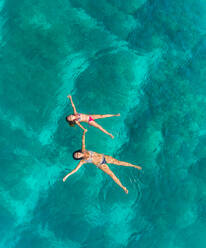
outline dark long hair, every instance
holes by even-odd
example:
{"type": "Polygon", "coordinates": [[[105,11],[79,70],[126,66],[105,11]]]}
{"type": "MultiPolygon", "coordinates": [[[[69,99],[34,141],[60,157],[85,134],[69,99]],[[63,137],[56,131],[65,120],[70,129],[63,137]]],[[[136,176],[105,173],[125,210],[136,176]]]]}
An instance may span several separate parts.
{"type": "Polygon", "coordinates": [[[80,158],[75,158],[74,154],[75,156],[75,153],[81,152],[79,153],[83,153],[82,152],[81,148],[80,150],[76,150],[78,151],[73,152],[73,159],[78,160],[82,160],[83,158],[84,157],[80,158]]]}
{"type": "Polygon", "coordinates": [[[74,127],[76,123],[75,120],[71,121],[68,120],[66,116],[66,120],[69,124],[69,125],[73,127],[73,125],[74,127]]]}

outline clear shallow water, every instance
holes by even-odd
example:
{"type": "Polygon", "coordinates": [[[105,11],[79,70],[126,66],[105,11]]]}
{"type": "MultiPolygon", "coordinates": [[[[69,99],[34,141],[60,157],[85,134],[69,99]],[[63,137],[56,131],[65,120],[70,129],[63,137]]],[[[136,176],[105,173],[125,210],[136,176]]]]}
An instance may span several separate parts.
{"type": "Polygon", "coordinates": [[[201,248],[206,246],[205,229],[206,171],[205,167],[206,159],[206,83],[206,5],[205,1],[133,1],[120,1],[116,0],[100,1],[85,0],[37,1],[18,1],[6,0],[0,2],[0,64],[0,147],[0,246],[21,248],[68,247],[74,248],[113,247],[143,248],[150,247],[201,248]],[[142,165],[144,170],[140,173],[136,169],[114,166],[109,166],[129,190],[128,196],[107,176],[90,164],[85,166],[65,183],[61,182],[63,177],[77,165],[70,155],[73,151],[80,148],[81,140],[79,128],[69,128],[65,121],[65,115],[73,111],[66,97],[68,93],[72,93],[78,111],[85,113],[121,113],[121,117],[99,121],[103,126],[115,135],[114,141],[94,128],[90,127],[86,139],[87,148],[98,152],[112,155],[119,159],[142,165]]]}

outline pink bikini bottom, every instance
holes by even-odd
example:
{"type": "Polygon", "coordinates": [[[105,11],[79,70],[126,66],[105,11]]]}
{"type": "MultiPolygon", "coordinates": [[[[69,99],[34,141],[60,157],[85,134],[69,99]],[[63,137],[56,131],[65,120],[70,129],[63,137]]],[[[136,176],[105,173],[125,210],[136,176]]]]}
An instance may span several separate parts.
{"type": "Polygon", "coordinates": [[[90,121],[94,121],[94,120],[90,115],[89,117],[88,124],[90,121]]]}

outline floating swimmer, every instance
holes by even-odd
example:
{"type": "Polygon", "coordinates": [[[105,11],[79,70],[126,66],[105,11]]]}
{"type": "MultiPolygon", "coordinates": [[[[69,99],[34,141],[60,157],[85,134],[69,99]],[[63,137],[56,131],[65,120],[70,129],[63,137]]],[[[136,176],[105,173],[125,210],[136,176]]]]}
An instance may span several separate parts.
{"type": "Polygon", "coordinates": [[[132,167],[136,168],[140,170],[142,169],[140,166],[134,165],[126,162],[120,161],[112,157],[107,155],[101,154],[91,151],[86,150],[85,145],[85,133],[87,132],[85,129],[82,138],[82,149],[80,150],[75,151],[73,154],[73,158],[76,160],[81,160],[75,169],[73,170],[63,178],[64,183],[65,182],[69,176],[70,176],[79,170],[83,164],[88,163],[92,163],[107,174],[124,190],[127,195],[128,193],[128,192],[127,188],[122,185],[120,181],[110,169],[107,164],[107,163],[114,164],[121,166],[125,166],[132,167]]]}
{"type": "Polygon", "coordinates": [[[95,122],[96,119],[106,118],[109,117],[120,116],[120,114],[110,115],[112,114],[100,115],[90,115],[79,113],[77,113],[74,103],[73,103],[71,95],[69,95],[68,98],[70,99],[74,112],[74,114],[67,116],[66,119],[70,126],[74,126],[76,124],[81,128],[84,130],[87,130],[79,123],[81,122],[85,122],[92,126],[93,126],[99,129],[103,132],[107,134],[112,138],[114,138],[114,137],[111,133],[107,132],[104,128],[95,122]]]}

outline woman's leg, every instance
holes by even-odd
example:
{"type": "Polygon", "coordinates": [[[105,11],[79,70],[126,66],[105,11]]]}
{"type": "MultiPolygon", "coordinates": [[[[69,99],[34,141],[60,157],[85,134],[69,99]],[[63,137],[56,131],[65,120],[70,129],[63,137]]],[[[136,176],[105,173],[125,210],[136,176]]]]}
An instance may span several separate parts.
{"type": "Polygon", "coordinates": [[[142,169],[142,167],[125,162],[121,161],[120,161],[110,156],[105,155],[105,160],[106,158],[107,163],[115,164],[121,166],[132,167],[136,168],[140,170],[142,169]]]}
{"type": "Polygon", "coordinates": [[[115,182],[116,183],[124,190],[127,195],[128,193],[128,192],[127,188],[122,185],[120,181],[110,169],[107,164],[103,164],[99,166],[99,168],[111,177],[115,182]]]}
{"type": "Polygon", "coordinates": [[[114,136],[110,133],[108,132],[101,126],[94,121],[89,121],[89,124],[97,128],[103,132],[107,134],[112,138],[114,138],[114,136]]]}
{"type": "Polygon", "coordinates": [[[97,119],[105,118],[117,116],[120,116],[120,114],[114,114],[116,115],[109,114],[105,114],[107,115],[90,115],[94,120],[97,119]]]}

